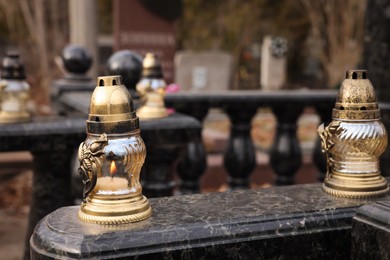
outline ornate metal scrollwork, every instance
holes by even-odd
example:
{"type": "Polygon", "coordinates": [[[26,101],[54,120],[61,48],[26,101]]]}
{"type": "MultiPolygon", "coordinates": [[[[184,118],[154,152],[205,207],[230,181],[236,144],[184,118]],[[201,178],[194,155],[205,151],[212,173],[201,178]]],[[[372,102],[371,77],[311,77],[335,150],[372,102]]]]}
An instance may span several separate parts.
{"type": "Polygon", "coordinates": [[[88,145],[83,142],[80,144],[78,152],[78,158],[80,163],[80,167],[78,168],[78,172],[82,177],[84,186],[83,193],[83,200],[85,201],[88,195],[94,188],[96,184],[98,172],[101,168],[100,161],[99,157],[104,154],[103,148],[108,144],[107,135],[103,133],[98,139],[93,141],[88,145]]]}
{"type": "Polygon", "coordinates": [[[330,173],[334,163],[334,161],[331,154],[328,152],[335,144],[332,137],[341,133],[343,130],[340,126],[341,121],[334,121],[326,127],[325,128],[323,123],[319,126],[318,131],[321,141],[321,145],[322,151],[326,156],[327,162],[327,170],[326,175],[327,177],[330,173]]]}

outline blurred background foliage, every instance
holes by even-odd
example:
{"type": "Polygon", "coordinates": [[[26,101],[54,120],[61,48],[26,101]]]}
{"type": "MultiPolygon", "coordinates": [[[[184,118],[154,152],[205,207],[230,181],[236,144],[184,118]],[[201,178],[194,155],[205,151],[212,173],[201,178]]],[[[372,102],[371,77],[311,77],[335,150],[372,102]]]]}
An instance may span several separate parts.
{"type": "Polygon", "coordinates": [[[297,85],[312,88],[335,88],[342,79],[345,70],[356,67],[361,57],[364,23],[365,0],[282,0],[278,1],[266,0],[253,0],[249,1],[231,0],[224,1],[220,0],[213,1],[201,0],[184,0],[183,16],[178,23],[178,45],[181,49],[204,50],[224,50],[232,53],[234,58],[236,67],[239,67],[242,51],[252,44],[256,43],[260,44],[265,35],[281,36],[287,39],[289,43],[288,62],[288,80],[291,87],[297,85]]]}
{"type": "MultiPolygon", "coordinates": [[[[266,35],[281,36],[287,39],[289,44],[288,59],[288,87],[293,88],[299,87],[316,88],[336,88],[342,79],[345,70],[357,67],[361,59],[362,53],[366,0],[278,0],[223,0],[183,0],[181,17],[177,22],[177,45],[179,50],[220,50],[230,52],[233,56],[235,73],[233,87],[238,88],[246,88],[239,79],[258,70],[262,40],[266,35]]],[[[2,57],[7,49],[18,49],[24,59],[36,102],[39,104],[38,111],[47,112],[51,80],[61,77],[61,72],[57,63],[59,54],[69,40],[68,9],[68,1],[58,0],[12,0],[0,0],[0,53],[2,57]]],[[[112,0],[97,0],[98,17],[97,26],[100,34],[112,34],[112,0]]]]}

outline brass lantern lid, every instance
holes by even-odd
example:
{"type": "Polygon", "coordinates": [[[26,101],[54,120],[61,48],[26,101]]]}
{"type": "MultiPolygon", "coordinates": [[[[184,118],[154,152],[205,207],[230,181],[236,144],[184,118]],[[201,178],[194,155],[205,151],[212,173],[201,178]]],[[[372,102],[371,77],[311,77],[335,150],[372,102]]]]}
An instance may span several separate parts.
{"type": "Polygon", "coordinates": [[[338,94],[335,106],[332,113],[333,119],[349,121],[358,120],[376,120],[380,119],[380,111],[378,107],[378,103],[376,101],[375,91],[371,82],[367,77],[367,70],[348,70],[346,73],[346,79],[343,81],[338,94]]]}
{"type": "Polygon", "coordinates": [[[87,134],[93,134],[100,135],[104,133],[108,135],[113,134],[122,134],[136,131],[139,132],[139,120],[134,109],[133,102],[129,92],[122,83],[120,74],[113,76],[97,77],[97,85],[91,97],[90,110],[89,116],[87,122],[87,134]]]}
{"type": "Polygon", "coordinates": [[[143,66],[142,77],[147,78],[162,78],[163,76],[162,67],[159,58],[153,53],[147,53],[143,61],[143,66]]]}

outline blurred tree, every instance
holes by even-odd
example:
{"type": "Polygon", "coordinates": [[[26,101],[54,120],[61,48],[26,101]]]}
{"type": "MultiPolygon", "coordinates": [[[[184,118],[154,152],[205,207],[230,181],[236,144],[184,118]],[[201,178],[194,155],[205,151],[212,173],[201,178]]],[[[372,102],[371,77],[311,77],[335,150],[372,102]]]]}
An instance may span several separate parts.
{"type": "Polygon", "coordinates": [[[234,66],[238,67],[240,55],[252,42],[261,43],[264,36],[269,35],[282,36],[288,39],[289,43],[289,72],[290,80],[297,80],[302,71],[304,51],[303,45],[307,35],[309,27],[308,19],[303,14],[300,6],[289,0],[274,1],[270,0],[253,0],[249,1],[231,0],[224,1],[190,0],[184,0],[183,9],[183,15],[178,24],[178,48],[194,50],[214,49],[227,51],[232,53],[234,61],[234,66]]]}
{"type": "Polygon", "coordinates": [[[341,1],[335,0],[300,0],[298,3],[302,5],[302,9],[305,10],[306,14],[310,21],[311,26],[310,39],[314,43],[309,54],[319,59],[323,68],[324,78],[324,86],[333,88],[337,87],[344,77],[346,70],[355,68],[361,60],[362,52],[364,15],[366,4],[366,0],[345,0],[341,1]]]}
{"type": "Polygon", "coordinates": [[[98,25],[98,32],[102,34],[111,34],[113,29],[113,16],[112,18],[113,10],[113,4],[112,0],[97,0],[98,17],[97,21],[98,25]]]}
{"type": "Polygon", "coordinates": [[[50,113],[49,98],[51,80],[60,72],[55,65],[54,57],[60,53],[68,38],[68,30],[67,1],[55,0],[31,0],[33,1],[17,0],[10,1],[4,0],[0,0],[0,18],[1,24],[6,24],[5,33],[2,38],[7,40],[8,49],[17,49],[20,53],[25,64],[32,91],[32,96],[37,106],[37,113],[50,113]]]}

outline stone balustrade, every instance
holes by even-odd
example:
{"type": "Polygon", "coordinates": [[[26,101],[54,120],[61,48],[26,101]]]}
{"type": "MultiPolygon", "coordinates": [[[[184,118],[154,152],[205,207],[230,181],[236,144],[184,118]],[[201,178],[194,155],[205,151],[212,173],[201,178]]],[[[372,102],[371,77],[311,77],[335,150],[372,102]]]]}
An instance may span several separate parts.
{"type": "MultiPolygon", "coordinates": [[[[26,246],[28,250],[28,241],[37,222],[46,215],[59,207],[73,204],[71,179],[71,175],[76,174],[71,167],[72,156],[86,136],[86,115],[76,117],[50,116],[44,117],[36,117],[30,122],[15,124],[0,124],[0,152],[19,151],[31,151],[33,158],[33,172],[32,199],[26,241],[26,246]]],[[[174,194],[174,166],[179,159],[187,143],[192,142],[199,136],[201,128],[199,122],[191,117],[177,113],[165,118],[153,121],[140,121],[141,135],[146,145],[148,156],[143,168],[144,194],[149,197],[170,196],[174,194]]],[[[82,186],[81,179],[79,183],[82,186]]],[[[81,192],[78,197],[81,198],[81,192]]]]}
{"type": "MultiPolygon", "coordinates": [[[[270,164],[276,175],[276,185],[283,185],[294,184],[294,177],[302,162],[302,152],[297,139],[297,121],[305,107],[314,107],[319,115],[322,122],[328,124],[331,120],[331,113],[335,103],[337,92],[333,90],[308,90],[285,90],[272,92],[237,90],[230,91],[198,92],[185,91],[174,93],[169,93],[165,98],[166,105],[173,108],[179,112],[193,116],[202,122],[206,116],[210,108],[220,108],[229,116],[231,123],[230,135],[224,157],[224,165],[230,177],[229,184],[231,189],[244,188],[249,188],[249,178],[256,164],[254,143],[250,136],[251,122],[259,107],[267,107],[271,108],[277,120],[277,132],[270,153],[270,164]]],[[[204,162],[205,154],[202,142],[188,144],[186,159],[178,169],[183,183],[193,183],[184,187],[184,193],[196,193],[195,182],[199,179],[205,168],[204,162]],[[191,169],[186,171],[180,169],[191,169]]],[[[315,150],[313,154],[313,160],[320,172],[319,179],[323,180],[326,169],[325,159],[320,150],[320,141],[317,139],[315,150]]]]}

